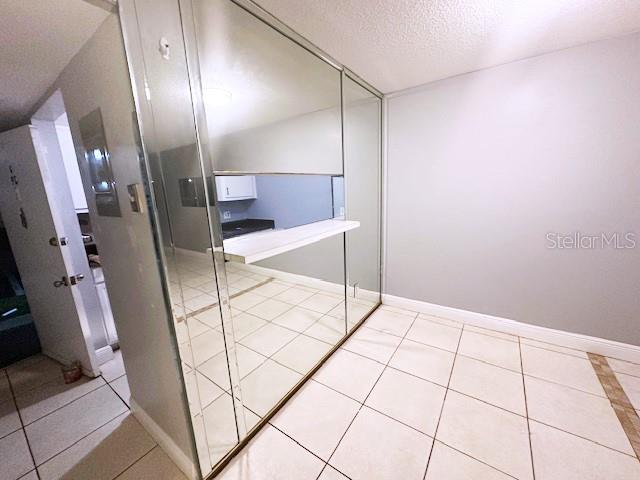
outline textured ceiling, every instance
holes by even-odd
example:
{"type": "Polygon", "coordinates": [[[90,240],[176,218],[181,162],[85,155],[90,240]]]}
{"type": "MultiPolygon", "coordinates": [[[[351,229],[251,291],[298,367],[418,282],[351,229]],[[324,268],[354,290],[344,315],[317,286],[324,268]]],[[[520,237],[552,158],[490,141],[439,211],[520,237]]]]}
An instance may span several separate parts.
{"type": "Polygon", "coordinates": [[[640,0],[351,0],[329,1],[307,0],[256,0],[258,4],[379,89],[386,93],[540,54],[634,31],[640,29],[640,0]]]}
{"type": "Polygon", "coordinates": [[[108,14],[106,11],[83,0],[0,0],[0,93],[0,131],[13,127],[20,123],[59,75],[64,68],[81,47],[92,35],[108,14]]]}

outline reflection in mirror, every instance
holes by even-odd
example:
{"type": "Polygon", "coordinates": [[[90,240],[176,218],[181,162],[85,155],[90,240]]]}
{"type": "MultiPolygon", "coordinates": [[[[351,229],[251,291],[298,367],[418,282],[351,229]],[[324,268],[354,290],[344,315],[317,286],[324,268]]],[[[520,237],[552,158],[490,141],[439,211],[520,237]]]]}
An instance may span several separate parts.
{"type": "Polygon", "coordinates": [[[379,229],[380,201],[380,100],[351,81],[339,71],[229,0],[194,0],[190,2],[135,0],[144,66],[144,93],[149,111],[145,141],[169,278],[174,315],[201,466],[205,474],[290,392],[347,333],[347,324],[353,325],[378,303],[380,294],[379,229]],[[158,39],[170,46],[170,52],[158,52],[158,39]],[[225,290],[229,292],[231,319],[227,313],[225,290]],[[350,268],[349,284],[345,286],[346,264],[350,268]],[[345,259],[345,243],[348,239],[349,256],[345,259]]]}
{"type": "Polygon", "coordinates": [[[102,118],[101,109],[97,108],[79,120],[79,127],[90,177],[92,190],[95,196],[96,208],[98,215],[120,217],[121,215],[110,158],[110,154],[107,145],[102,118]]]}
{"type": "Polygon", "coordinates": [[[195,0],[193,4],[200,74],[211,162],[204,170],[215,178],[215,199],[223,232],[226,267],[243,405],[247,409],[246,422],[249,429],[270,411],[345,333],[344,231],[357,227],[357,222],[348,223],[339,214],[344,211],[341,108],[340,72],[229,0],[195,0]]]}
{"type": "Polygon", "coordinates": [[[201,470],[206,475],[219,460],[238,443],[242,422],[237,421],[237,416],[245,417],[235,406],[240,403],[240,392],[232,393],[238,385],[230,380],[235,364],[233,334],[223,327],[215,269],[211,252],[210,215],[196,130],[178,1],[134,0],[139,35],[130,35],[131,42],[139,38],[137,49],[130,43],[130,55],[140,55],[131,64],[144,66],[144,103],[141,108],[142,124],[146,126],[144,139],[164,257],[179,352],[201,470]],[[158,38],[164,38],[171,48],[170,54],[164,55],[158,49],[158,38]]]}
{"type": "Polygon", "coordinates": [[[341,176],[317,175],[240,175],[236,176],[216,176],[218,208],[222,224],[223,235],[225,239],[262,230],[275,229],[287,229],[330,219],[344,215],[344,183],[341,176]]]}
{"type": "Polygon", "coordinates": [[[328,175],[245,175],[241,176],[216,176],[217,206],[222,223],[231,305],[241,379],[241,387],[244,405],[256,414],[255,420],[265,415],[345,334],[343,231],[345,222],[336,213],[344,212],[344,184],[341,177],[328,175]]]}
{"type": "Polygon", "coordinates": [[[194,6],[201,80],[210,146],[213,159],[212,171],[259,173],[279,173],[342,174],[340,72],[238,6],[228,0],[196,0],[194,6]]]}
{"type": "Polygon", "coordinates": [[[347,283],[347,322],[350,329],[369,313],[379,303],[381,290],[380,231],[381,205],[380,187],[381,177],[381,100],[349,78],[344,74],[343,81],[344,115],[344,154],[346,189],[346,215],[348,220],[357,220],[360,224],[359,228],[346,233],[347,283]]]}

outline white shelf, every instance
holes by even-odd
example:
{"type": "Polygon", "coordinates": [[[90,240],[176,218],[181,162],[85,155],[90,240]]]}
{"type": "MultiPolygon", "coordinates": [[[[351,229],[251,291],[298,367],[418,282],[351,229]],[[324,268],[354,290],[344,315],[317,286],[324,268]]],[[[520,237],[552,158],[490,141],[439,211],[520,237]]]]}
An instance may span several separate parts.
{"type": "Polygon", "coordinates": [[[331,219],[287,229],[262,231],[224,240],[225,259],[235,262],[249,264],[314,243],[323,239],[360,227],[360,222],[336,219],[331,219]]]}

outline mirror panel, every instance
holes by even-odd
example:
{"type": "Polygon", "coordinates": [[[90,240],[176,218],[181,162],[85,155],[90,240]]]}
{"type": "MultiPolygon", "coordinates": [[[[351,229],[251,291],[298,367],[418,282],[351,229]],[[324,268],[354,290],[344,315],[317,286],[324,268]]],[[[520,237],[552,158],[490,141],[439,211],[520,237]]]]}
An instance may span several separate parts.
{"type": "Polygon", "coordinates": [[[358,84],[346,75],[343,75],[344,115],[344,141],[346,200],[346,215],[348,220],[356,220],[360,222],[360,227],[346,233],[346,252],[348,277],[347,288],[347,322],[350,330],[380,302],[381,282],[381,228],[380,224],[381,212],[381,99],[358,84]]]}
{"type": "Polygon", "coordinates": [[[131,34],[128,52],[135,65],[143,65],[143,97],[139,98],[142,132],[161,242],[176,336],[200,467],[204,475],[239,442],[240,437],[237,416],[242,416],[239,391],[233,396],[231,376],[236,366],[233,337],[223,326],[216,271],[213,260],[210,217],[212,213],[207,200],[207,193],[191,95],[191,87],[179,7],[176,0],[134,0],[139,44],[132,44],[131,34]]]}
{"type": "Polygon", "coordinates": [[[177,337],[201,469],[205,475],[267,415],[361,319],[380,303],[380,138],[381,100],[342,73],[230,0],[134,0],[137,15],[143,71],[142,127],[147,161],[153,187],[158,229],[161,234],[177,337]]]}
{"type": "Polygon", "coordinates": [[[223,233],[228,287],[240,377],[240,387],[247,429],[251,428],[275,406],[345,334],[344,236],[341,232],[319,237],[313,232],[324,229],[345,208],[342,157],[341,83],[340,72],[239,6],[227,0],[197,0],[192,2],[199,73],[207,127],[205,137],[212,161],[204,170],[215,179],[204,183],[211,190],[223,233]],[[248,248],[253,255],[244,255],[248,248]]]}
{"type": "Polygon", "coordinates": [[[299,173],[342,175],[340,72],[229,0],[197,0],[193,1],[203,102],[207,120],[207,139],[210,143],[213,160],[212,171],[256,173],[299,173]]]}

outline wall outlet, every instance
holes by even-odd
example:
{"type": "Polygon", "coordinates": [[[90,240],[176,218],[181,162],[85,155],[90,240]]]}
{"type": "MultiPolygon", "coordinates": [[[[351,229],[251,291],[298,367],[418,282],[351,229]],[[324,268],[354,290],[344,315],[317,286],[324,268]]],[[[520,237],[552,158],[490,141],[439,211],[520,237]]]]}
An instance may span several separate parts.
{"type": "Polygon", "coordinates": [[[223,214],[223,219],[230,219],[231,217],[231,212],[229,211],[224,211],[223,214]]]}

